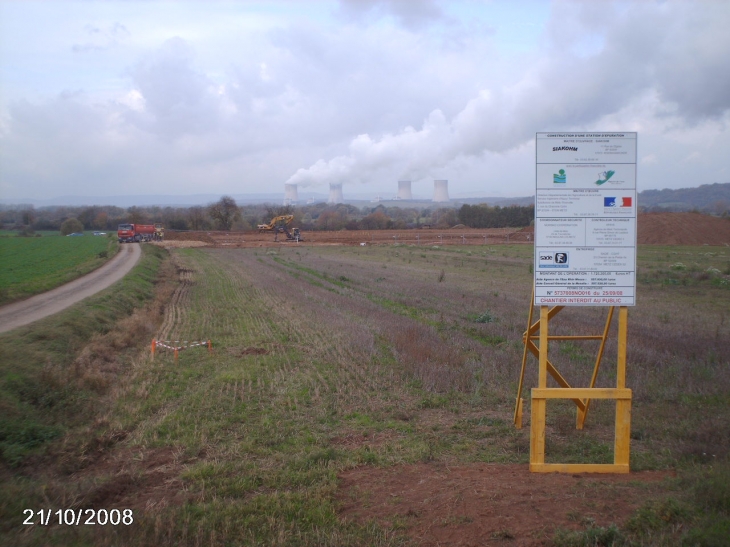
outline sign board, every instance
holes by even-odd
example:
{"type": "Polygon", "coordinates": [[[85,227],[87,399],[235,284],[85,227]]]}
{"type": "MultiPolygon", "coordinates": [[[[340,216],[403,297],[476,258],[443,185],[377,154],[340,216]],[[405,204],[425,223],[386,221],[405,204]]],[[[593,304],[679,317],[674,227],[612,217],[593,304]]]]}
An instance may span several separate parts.
{"type": "Polygon", "coordinates": [[[635,132],[598,133],[594,132],[557,132],[536,134],[536,191],[534,279],[536,306],[631,306],[635,304],[637,209],[636,171],[637,136],[635,132]]]}

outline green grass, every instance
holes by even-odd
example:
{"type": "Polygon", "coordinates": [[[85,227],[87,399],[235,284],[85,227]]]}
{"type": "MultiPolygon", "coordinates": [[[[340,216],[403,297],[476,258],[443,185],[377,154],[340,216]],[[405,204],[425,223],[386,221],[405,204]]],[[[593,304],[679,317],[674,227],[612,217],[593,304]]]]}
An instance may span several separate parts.
{"type": "MultiPolygon", "coordinates": [[[[82,370],[79,354],[91,341],[109,332],[135,309],[152,297],[157,269],[164,255],[158,247],[144,246],[144,257],[128,276],[108,289],[51,317],[0,335],[0,462],[12,467],[18,465],[30,455],[45,447],[48,442],[64,434],[69,427],[86,423],[96,412],[93,406],[104,392],[106,383],[97,381],[82,370]]],[[[121,353],[128,344],[119,339],[108,342],[112,351],[100,347],[95,365],[109,365],[100,352],[121,353]]]]}
{"type": "MultiPolygon", "coordinates": [[[[483,462],[528,463],[529,427],[517,431],[511,423],[531,283],[532,250],[526,245],[443,250],[401,246],[353,248],[283,248],[275,254],[246,249],[190,249],[173,251],[181,281],[175,294],[165,299],[165,317],[136,322],[150,324],[126,345],[115,342],[122,331],[114,322],[152,297],[153,269],[127,290],[99,296],[74,313],[0,338],[1,403],[11,410],[5,429],[9,469],[0,496],[0,516],[8,542],[17,545],[404,545],[404,525],[353,524],[340,520],[335,496],[339,472],[359,466],[386,466],[435,461],[447,466],[483,462]],[[96,500],[113,505],[137,503],[135,526],[117,529],[15,526],[23,507],[83,506],[96,500]],[[149,360],[149,336],[175,340],[213,340],[214,354],[200,348],[182,351],[177,363],[168,352],[149,360]],[[108,368],[120,357],[106,384],[91,372],[108,368]],[[82,339],[68,336],[82,327],[90,329],[82,339]],[[119,309],[113,317],[104,316],[106,308],[119,309]],[[109,345],[110,360],[98,363],[109,345]],[[84,349],[91,335],[94,352],[84,349]]],[[[640,305],[631,309],[629,383],[635,395],[632,417],[632,467],[678,470],[679,476],[629,522],[558,534],[558,545],[619,544],[623,541],[654,545],[688,542],[711,545],[727,524],[728,394],[728,293],[711,283],[677,290],[658,283],[640,284],[640,305]]],[[[548,461],[596,463],[612,460],[613,406],[601,400],[592,404],[585,431],[576,431],[573,403],[550,403],[548,410],[548,461]]],[[[572,383],[585,384],[590,376],[594,347],[568,341],[550,354],[572,383]]],[[[603,326],[604,310],[579,309],[561,313],[556,328],[570,331],[603,326]]],[[[661,261],[652,249],[639,249],[640,268],[661,261]]],[[[599,385],[611,385],[609,363],[599,377],[599,385]]],[[[700,267],[722,257],[702,255],[697,258],[700,267]]],[[[533,360],[526,385],[536,385],[533,360]]],[[[616,350],[607,348],[607,364],[616,350]]]]}
{"type": "Polygon", "coordinates": [[[20,236],[21,232],[17,230],[0,230],[0,238],[17,237],[35,237],[60,236],[59,231],[55,230],[43,230],[33,231],[31,235],[25,236],[20,236]]]}
{"type": "Polygon", "coordinates": [[[720,247],[643,246],[639,248],[639,269],[637,273],[637,278],[640,283],[647,285],[660,285],[670,287],[685,287],[690,288],[711,285],[721,288],[730,289],[730,251],[720,247]]]}
{"type": "Polygon", "coordinates": [[[66,237],[56,236],[34,237],[0,237],[0,299],[0,305],[46,291],[83,275],[99,267],[117,252],[118,244],[115,238],[87,236],[81,237],[66,237]]]}

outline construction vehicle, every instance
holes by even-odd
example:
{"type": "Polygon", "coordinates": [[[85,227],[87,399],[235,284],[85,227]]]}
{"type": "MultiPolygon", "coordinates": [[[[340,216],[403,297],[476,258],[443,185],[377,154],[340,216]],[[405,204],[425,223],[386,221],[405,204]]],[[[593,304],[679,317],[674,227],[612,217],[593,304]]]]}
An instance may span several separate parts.
{"type": "Polygon", "coordinates": [[[134,242],[159,240],[161,239],[160,232],[164,233],[161,224],[158,231],[156,225],[128,224],[119,224],[117,233],[119,242],[134,242]]]}
{"type": "Polygon", "coordinates": [[[294,215],[282,215],[274,217],[268,224],[259,224],[257,227],[259,233],[268,232],[275,232],[275,241],[278,241],[278,234],[283,232],[286,236],[286,239],[290,241],[303,241],[299,228],[294,228],[290,230],[289,225],[294,221],[294,215]]]}

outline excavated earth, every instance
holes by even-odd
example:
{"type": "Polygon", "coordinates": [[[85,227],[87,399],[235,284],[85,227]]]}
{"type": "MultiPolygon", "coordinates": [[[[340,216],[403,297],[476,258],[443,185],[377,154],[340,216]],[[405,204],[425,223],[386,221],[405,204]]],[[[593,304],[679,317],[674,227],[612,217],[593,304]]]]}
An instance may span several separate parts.
{"type": "MultiPolygon", "coordinates": [[[[336,495],[342,519],[363,524],[373,522],[400,530],[421,546],[457,546],[506,545],[519,546],[550,545],[556,530],[583,529],[587,526],[623,525],[637,508],[660,493],[664,481],[673,475],[671,471],[636,472],[626,475],[594,475],[538,474],[530,473],[526,464],[471,464],[450,466],[439,461],[385,468],[361,467],[341,473],[339,487],[336,495]]],[[[267,247],[282,245],[339,245],[404,244],[427,245],[531,243],[535,236],[531,227],[523,229],[495,229],[481,230],[462,228],[437,230],[305,232],[303,242],[274,241],[274,234],[207,232],[167,232],[166,246],[267,247]]],[[[652,213],[638,215],[638,244],[673,245],[715,245],[730,246],[730,219],[692,213],[652,213]]],[[[364,439],[349,439],[349,443],[372,442],[364,439]]]]}
{"type": "MultiPolygon", "coordinates": [[[[205,246],[247,248],[252,247],[269,247],[283,245],[347,245],[398,244],[438,246],[443,245],[476,245],[510,243],[533,243],[533,228],[518,229],[514,228],[478,229],[456,227],[449,229],[390,230],[326,231],[304,232],[302,242],[287,241],[284,235],[280,234],[277,242],[273,233],[202,231],[174,232],[170,230],[166,231],[164,246],[171,247],[205,246]]],[[[695,213],[648,213],[638,215],[638,244],[673,245],[717,245],[730,246],[730,218],[723,218],[695,213]]]]}
{"type": "Polygon", "coordinates": [[[422,463],[384,468],[361,467],[341,474],[338,495],[341,518],[364,524],[370,522],[403,529],[418,545],[431,547],[444,546],[460,547],[492,545],[529,546],[550,545],[556,530],[578,530],[590,525],[606,527],[612,524],[622,524],[674,474],[669,471],[648,471],[621,475],[581,474],[546,474],[530,473],[527,464],[492,464],[478,463],[451,467],[442,463],[422,463]]]}

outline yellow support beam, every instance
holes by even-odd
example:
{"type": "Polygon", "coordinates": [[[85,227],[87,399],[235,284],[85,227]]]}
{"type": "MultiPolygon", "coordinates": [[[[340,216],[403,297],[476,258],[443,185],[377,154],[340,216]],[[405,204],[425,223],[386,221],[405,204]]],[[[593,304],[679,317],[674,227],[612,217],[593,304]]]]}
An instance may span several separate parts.
{"type": "MultiPolygon", "coordinates": [[[[591,388],[595,387],[598,373],[604,352],[606,343],[608,336],[615,308],[612,305],[609,310],[601,339],[602,340],[598,351],[591,380],[589,386],[591,388]]],[[[586,399],[584,408],[579,408],[576,412],[576,429],[582,430],[584,426],[587,416],[590,403],[590,399],[586,399]]]]}
{"type": "MultiPolygon", "coordinates": [[[[525,346],[523,349],[523,354],[519,381],[514,414],[513,421],[517,429],[522,429],[522,408],[523,400],[521,396],[523,388],[526,366],[528,350],[527,341],[525,341],[525,346]]],[[[533,288],[530,309],[529,308],[527,327],[524,336],[527,337],[532,322],[534,307],[534,286],[533,288]]]]}
{"type": "MultiPolygon", "coordinates": [[[[516,428],[521,430],[523,413],[521,408],[522,394],[524,387],[524,378],[528,352],[533,354],[539,360],[539,347],[533,342],[539,340],[539,334],[535,335],[540,326],[540,319],[533,324],[534,302],[534,286],[528,316],[527,328],[523,335],[524,346],[513,420],[516,428]]],[[[568,336],[557,335],[559,336],[548,335],[548,341],[585,340],[602,340],[595,364],[590,387],[594,387],[604,350],[613,314],[614,307],[610,307],[604,331],[602,335],[568,336]]],[[[572,399],[577,406],[576,419],[576,429],[583,429],[588,410],[589,400],[572,399]]],[[[560,386],[570,388],[570,385],[548,359],[547,364],[547,371],[560,386]]],[[[548,310],[548,321],[560,312],[565,307],[557,306],[548,310]]]]}
{"type": "Polygon", "coordinates": [[[532,399],[531,404],[530,444],[530,459],[531,471],[533,464],[544,464],[545,458],[545,430],[546,408],[546,399],[532,399]]]}
{"type": "Polygon", "coordinates": [[[581,473],[629,473],[630,469],[628,464],[623,465],[609,464],[564,464],[556,463],[552,464],[540,463],[534,463],[530,462],[530,472],[551,473],[568,473],[572,474],[581,473]]]}
{"type": "Polygon", "coordinates": [[[540,306],[540,320],[532,324],[533,297],[528,322],[529,326],[523,336],[525,346],[514,418],[515,424],[519,429],[522,424],[522,392],[527,352],[533,353],[538,359],[538,387],[532,388],[531,393],[530,472],[594,473],[628,473],[630,456],[630,432],[632,391],[626,387],[626,363],[628,308],[624,306],[619,308],[617,379],[615,388],[596,388],[595,384],[615,308],[611,307],[602,336],[549,336],[549,320],[563,308],[557,307],[550,309],[546,306],[540,306]],[[616,400],[616,414],[613,464],[575,464],[545,463],[546,407],[547,399],[571,399],[577,406],[576,428],[582,429],[591,399],[616,400]],[[550,340],[601,340],[589,387],[571,387],[548,359],[548,349],[550,340]],[[549,373],[561,387],[555,388],[546,387],[549,373]],[[538,347],[532,340],[536,338],[540,342],[538,347]],[[539,329],[538,337],[533,335],[539,329]]]}
{"type": "Polygon", "coordinates": [[[631,389],[623,388],[543,388],[533,388],[531,391],[532,399],[571,399],[575,398],[630,400],[632,399],[631,389]]]}

